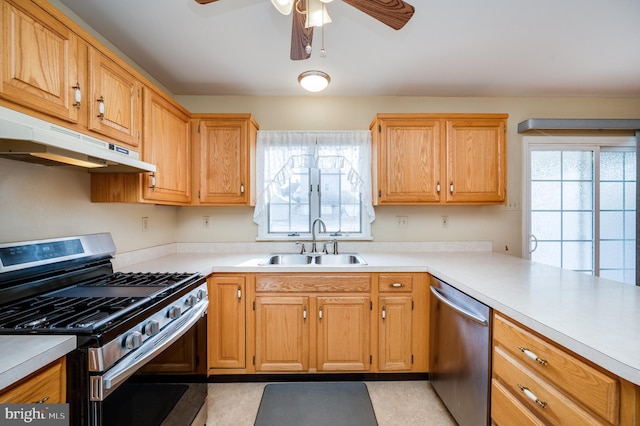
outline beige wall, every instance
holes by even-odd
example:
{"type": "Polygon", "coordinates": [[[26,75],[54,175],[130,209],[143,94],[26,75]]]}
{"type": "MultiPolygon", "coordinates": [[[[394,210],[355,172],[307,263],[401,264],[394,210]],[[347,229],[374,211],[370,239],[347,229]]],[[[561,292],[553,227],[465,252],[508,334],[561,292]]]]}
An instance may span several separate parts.
{"type": "MultiPolygon", "coordinates": [[[[248,207],[174,207],[127,204],[94,204],[89,201],[90,178],[87,172],[66,168],[54,168],[0,159],[0,242],[44,238],[82,233],[109,232],[113,234],[119,253],[174,242],[209,242],[254,241],[258,229],[252,220],[252,209],[248,207]],[[211,216],[212,223],[209,229],[202,229],[202,216],[211,216]],[[149,231],[142,232],[141,217],[149,217],[149,231]]],[[[531,117],[608,118],[640,118],[640,99],[520,98],[443,98],[409,97],[342,98],[311,95],[307,97],[275,97],[263,98],[241,97],[209,97],[177,96],[178,101],[192,112],[251,112],[263,129],[367,129],[376,112],[496,112],[509,114],[508,137],[508,200],[521,205],[521,153],[522,136],[517,134],[517,123],[531,117]]],[[[478,206],[412,207],[377,207],[373,230],[374,241],[432,241],[493,240],[495,251],[504,252],[507,245],[509,254],[521,256],[521,210],[509,211],[502,206],[478,206]],[[409,228],[397,228],[395,216],[408,216],[409,228]],[[442,215],[449,216],[449,228],[441,228],[440,223],[442,215]]]]}

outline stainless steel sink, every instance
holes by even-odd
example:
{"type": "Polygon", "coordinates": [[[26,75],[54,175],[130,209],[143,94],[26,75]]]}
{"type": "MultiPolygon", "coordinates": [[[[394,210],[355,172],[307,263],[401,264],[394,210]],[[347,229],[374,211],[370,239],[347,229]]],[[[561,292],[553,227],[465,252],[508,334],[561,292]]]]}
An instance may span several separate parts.
{"type": "Polygon", "coordinates": [[[366,264],[360,256],[356,254],[339,254],[335,255],[329,254],[318,256],[315,259],[315,263],[321,265],[353,265],[366,264]]]}
{"type": "Polygon", "coordinates": [[[366,265],[366,263],[359,255],[354,253],[342,254],[329,254],[313,255],[305,254],[283,253],[275,253],[273,254],[269,254],[264,260],[259,263],[260,266],[287,265],[330,265],[343,266],[366,265]]]}
{"type": "Polygon", "coordinates": [[[298,265],[313,264],[313,257],[307,255],[297,254],[291,254],[271,254],[258,265],[298,265]]]}

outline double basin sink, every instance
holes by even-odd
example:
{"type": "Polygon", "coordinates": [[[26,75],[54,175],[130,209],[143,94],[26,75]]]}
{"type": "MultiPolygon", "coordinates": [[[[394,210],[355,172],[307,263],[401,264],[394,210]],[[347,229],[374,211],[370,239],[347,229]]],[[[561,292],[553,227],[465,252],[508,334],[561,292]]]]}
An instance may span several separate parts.
{"type": "Polygon", "coordinates": [[[264,260],[259,263],[260,266],[268,266],[281,265],[285,266],[318,265],[355,266],[358,265],[366,265],[366,263],[359,255],[354,253],[336,254],[307,254],[285,253],[277,253],[273,254],[269,254],[264,260]]]}

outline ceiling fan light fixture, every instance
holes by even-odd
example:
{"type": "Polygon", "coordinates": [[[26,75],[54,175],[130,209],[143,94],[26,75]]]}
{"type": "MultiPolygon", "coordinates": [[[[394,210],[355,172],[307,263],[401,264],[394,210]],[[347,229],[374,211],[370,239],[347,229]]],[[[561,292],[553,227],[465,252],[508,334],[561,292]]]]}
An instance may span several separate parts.
{"type": "Polygon", "coordinates": [[[312,92],[319,92],[325,89],[329,84],[331,79],[329,75],[324,72],[316,70],[311,70],[301,73],[298,77],[298,81],[301,86],[306,90],[312,92]]]}
{"type": "Polygon", "coordinates": [[[280,13],[284,15],[288,15],[291,13],[295,0],[271,0],[271,1],[273,5],[280,13]]]}
{"type": "Polygon", "coordinates": [[[325,3],[320,0],[307,0],[307,5],[305,26],[306,28],[315,27],[320,27],[327,23],[333,22],[332,21],[326,9],[325,3]]]}

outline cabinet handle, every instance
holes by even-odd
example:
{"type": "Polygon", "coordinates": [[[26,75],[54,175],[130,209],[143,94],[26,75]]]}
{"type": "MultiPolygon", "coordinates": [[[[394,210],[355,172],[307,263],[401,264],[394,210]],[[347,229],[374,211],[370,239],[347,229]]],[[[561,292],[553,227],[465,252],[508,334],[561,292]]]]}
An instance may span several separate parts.
{"type": "Polygon", "coordinates": [[[77,82],[76,85],[72,86],[74,90],[74,101],[73,106],[74,106],[78,109],[82,108],[81,107],[82,94],[79,82],[77,82]]]}
{"type": "Polygon", "coordinates": [[[441,190],[441,186],[439,181],[438,180],[436,187],[437,193],[439,194],[441,190]]]}
{"type": "Polygon", "coordinates": [[[402,283],[392,283],[388,285],[391,287],[396,288],[400,288],[404,286],[404,284],[402,283]]]}
{"type": "Polygon", "coordinates": [[[547,361],[544,359],[540,358],[534,353],[528,349],[518,345],[518,349],[524,353],[525,355],[531,359],[536,361],[542,365],[547,365],[547,361]]]}
{"type": "Polygon", "coordinates": [[[244,184],[241,184],[240,189],[240,191],[243,195],[245,191],[245,187],[244,184]]]}
{"type": "Polygon", "coordinates": [[[241,300],[242,294],[242,290],[240,286],[238,286],[237,292],[237,296],[238,300],[241,300]]]}
{"type": "Polygon", "coordinates": [[[306,304],[303,309],[303,320],[306,320],[307,318],[307,309],[306,304]]]}
{"type": "Polygon", "coordinates": [[[323,307],[319,307],[319,320],[322,320],[323,315],[322,308],[323,307]]]}
{"type": "Polygon", "coordinates": [[[453,194],[454,192],[454,186],[452,181],[450,184],[450,194],[453,194]]]}
{"type": "Polygon", "coordinates": [[[156,183],[155,171],[150,174],[150,184],[149,188],[151,189],[155,189],[156,183]]]}
{"type": "Polygon", "coordinates": [[[526,387],[519,384],[517,384],[517,385],[526,396],[531,400],[540,406],[541,407],[545,409],[548,404],[538,399],[537,396],[526,387]]]}
{"type": "Polygon", "coordinates": [[[97,116],[100,120],[104,119],[105,113],[105,109],[104,98],[103,96],[99,96],[101,97],[97,99],[98,105],[98,109],[99,113],[97,116]]]}
{"type": "Polygon", "coordinates": [[[49,397],[47,396],[45,397],[40,400],[32,402],[34,404],[42,404],[49,400],[49,397]]]}
{"type": "Polygon", "coordinates": [[[386,318],[386,307],[383,305],[381,314],[382,320],[385,320],[386,318]]]}

